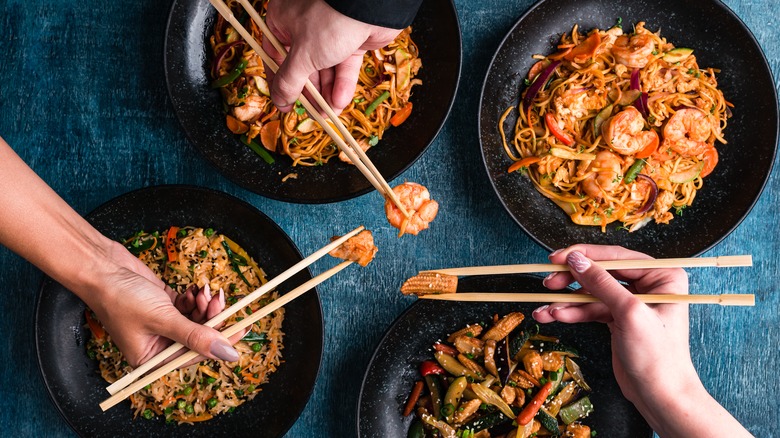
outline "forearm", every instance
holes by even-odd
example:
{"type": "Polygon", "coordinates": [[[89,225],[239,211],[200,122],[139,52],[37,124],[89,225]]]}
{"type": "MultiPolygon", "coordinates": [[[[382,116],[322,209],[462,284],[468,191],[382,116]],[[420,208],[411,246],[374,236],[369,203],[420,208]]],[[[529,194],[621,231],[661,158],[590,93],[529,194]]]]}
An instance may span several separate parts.
{"type": "Polygon", "coordinates": [[[61,198],[21,160],[11,148],[0,138],[0,225],[0,243],[26,259],[56,280],[75,292],[88,289],[88,277],[95,278],[94,274],[99,267],[100,253],[104,251],[109,242],[61,198]]]}
{"type": "Polygon", "coordinates": [[[635,403],[638,409],[661,438],[668,438],[704,436],[752,437],[752,435],[724,408],[710,395],[701,383],[697,375],[683,387],[670,388],[663,396],[656,395],[643,399],[641,403],[635,403]]]}

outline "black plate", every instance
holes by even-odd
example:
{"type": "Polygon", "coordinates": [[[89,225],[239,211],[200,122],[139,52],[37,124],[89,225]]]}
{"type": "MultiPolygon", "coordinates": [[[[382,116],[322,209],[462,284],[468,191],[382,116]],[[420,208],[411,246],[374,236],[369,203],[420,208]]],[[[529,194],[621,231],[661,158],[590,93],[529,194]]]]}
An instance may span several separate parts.
{"type": "MultiPolygon", "coordinates": [[[[778,137],[778,108],[773,79],[765,58],[753,35],[737,16],[718,0],[644,0],[621,2],[609,0],[558,0],[540,2],[520,18],[502,42],[493,59],[483,86],[480,108],[479,129],[483,159],[491,182],[500,200],[513,219],[537,242],[548,249],[555,249],[578,243],[617,244],[645,252],[657,257],[685,257],[700,254],[721,241],[746,217],[761,194],[772,168],[778,137]],[[648,29],[657,30],[676,46],[693,48],[700,66],[720,68],[717,80],[726,98],[735,105],[733,118],[729,119],[725,134],[728,144],[718,146],[720,161],[715,171],[707,177],[692,206],[668,225],[650,224],[631,234],[612,226],[603,234],[600,227],[576,226],[561,209],[537,192],[528,178],[505,172],[512,162],[505,154],[497,127],[501,112],[517,104],[521,84],[534,61],[530,55],[555,51],[553,43],[576,23],[584,30],[611,27],[622,16],[624,28],[644,20],[648,29]]],[[[510,133],[516,118],[510,118],[505,125],[510,133]]]]}
{"type": "MultiPolygon", "coordinates": [[[[35,321],[36,343],[39,367],[51,399],[68,424],[82,437],[142,436],[146,437],[181,436],[247,436],[282,436],[293,424],[305,406],[314,387],[322,355],[323,336],[322,313],[317,292],[306,294],[285,307],[283,364],[272,374],[259,395],[229,414],[219,415],[209,421],[191,426],[166,425],[162,418],[154,420],[133,420],[129,402],[125,401],[106,412],[100,412],[99,403],[108,397],[107,384],[100,376],[95,362],[87,357],[84,345],[91,335],[84,327],[84,303],[58,283],[45,279],[38,298],[35,321]]],[[[88,215],[88,220],[99,230],[112,239],[120,239],[140,230],[162,229],[172,225],[188,225],[213,228],[233,239],[258,261],[271,279],[302,259],[295,245],[271,219],[250,205],[232,196],[206,189],[184,186],[163,186],[135,191],[107,202],[88,215]]],[[[312,277],[307,269],[284,284],[298,285],[312,277]]],[[[277,289],[283,294],[290,289],[283,286],[277,289]]]]}
{"type": "MultiPolygon", "coordinates": [[[[418,366],[424,360],[432,358],[431,347],[432,343],[468,323],[490,319],[494,313],[503,315],[512,311],[522,311],[527,319],[538,305],[526,303],[467,303],[426,300],[418,300],[411,306],[391,325],[375,351],[364,377],[358,404],[358,435],[362,437],[405,438],[413,416],[403,418],[401,413],[414,382],[419,379],[418,366]]],[[[541,326],[542,333],[560,337],[564,343],[577,347],[582,357],[577,361],[593,391],[590,397],[596,410],[584,421],[601,436],[634,438],[652,436],[651,429],[631,403],[623,397],[612,372],[610,335],[606,325],[594,323],[576,324],[551,323],[541,326]]],[[[535,292],[543,289],[541,278],[529,275],[471,277],[460,280],[458,291],[500,291],[535,292]]]]}
{"type": "MultiPolygon", "coordinates": [[[[207,54],[208,38],[212,30],[216,13],[207,0],[176,0],[172,7],[166,32],[165,51],[165,72],[170,97],[178,118],[190,142],[216,167],[232,181],[260,195],[287,202],[316,203],[336,202],[367,193],[373,188],[356,168],[336,159],[321,167],[291,167],[291,159],[277,155],[275,165],[268,165],[244,145],[226,128],[220,95],[208,87],[210,58],[207,54]],[[297,179],[280,180],[291,171],[298,173],[297,179]]],[[[418,159],[435,138],[443,125],[453,103],[460,75],[461,55],[461,40],[458,19],[452,0],[432,0],[423,2],[413,24],[412,38],[419,45],[423,66],[418,76],[424,83],[413,90],[414,110],[410,118],[400,127],[389,129],[378,146],[368,151],[368,156],[388,181],[394,179],[418,159]]]]}

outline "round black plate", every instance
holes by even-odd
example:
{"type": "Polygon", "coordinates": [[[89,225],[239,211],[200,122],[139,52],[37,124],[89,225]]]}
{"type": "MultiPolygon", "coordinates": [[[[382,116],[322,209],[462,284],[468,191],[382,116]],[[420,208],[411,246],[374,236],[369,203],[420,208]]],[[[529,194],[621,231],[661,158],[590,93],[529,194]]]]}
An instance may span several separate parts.
{"type": "MultiPolygon", "coordinates": [[[[208,67],[210,63],[207,48],[216,13],[207,0],[175,0],[170,13],[165,40],[165,72],[170,97],[178,118],[189,140],[217,169],[234,182],[258,194],[282,201],[304,203],[323,203],[340,201],[367,193],[373,188],[356,168],[337,159],[319,167],[291,167],[291,159],[277,155],[275,165],[267,164],[238,140],[226,127],[220,95],[209,87],[208,67]],[[281,179],[292,171],[299,176],[282,183],[281,179]]],[[[418,77],[424,82],[413,90],[414,111],[409,119],[399,127],[389,129],[378,146],[368,152],[369,158],[388,181],[394,179],[418,159],[435,138],[443,125],[453,103],[460,75],[461,55],[461,36],[453,0],[431,0],[423,2],[413,24],[413,39],[419,46],[423,64],[418,77]]]]}
{"type": "MultiPolygon", "coordinates": [[[[500,315],[520,310],[529,318],[533,309],[539,306],[531,303],[483,303],[418,300],[411,306],[391,325],[375,351],[364,377],[358,404],[358,436],[363,437],[405,438],[413,416],[404,418],[401,413],[414,382],[419,379],[418,366],[424,360],[432,358],[431,347],[432,343],[468,323],[490,319],[495,312],[500,315]]],[[[540,326],[542,333],[560,337],[562,341],[577,348],[582,356],[578,361],[588,382],[594,390],[590,397],[596,410],[585,420],[600,436],[633,438],[652,436],[652,430],[629,401],[623,397],[612,372],[610,335],[606,325],[594,323],[576,324],[552,323],[540,326]]],[[[501,291],[536,292],[543,289],[541,278],[529,275],[471,277],[460,280],[458,291],[501,291]]]]}
{"type": "MultiPolygon", "coordinates": [[[[85,326],[83,302],[59,284],[47,279],[43,284],[37,302],[35,322],[36,344],[39,366],[50,397],[65,420],[82,437],[142,436],[147,437],[180,436],[204,437],[225,436],[236,437],[281,436],[291,427],[305,406],[314,387],[321,361],[323,340],[323,323],[320,302],[316,292],[306,294],[285,307],[283,363],[262,388],[262,392],[230,414],[220,415],[209,421],[191,426],[166,425],[163,419],[149,420],[133,420],[129,402],[125,401],[104,413],[97,405],[110,395],[104,390],[107,384],[98,373],[96,362],[86,356],[85,344],[90,335],[85,326]]],[[[171,225],[211,227],[233,239],[258,261],[271,279],[302,259],[295,245],[271,219],[250,205],[232,196],[206,189],[184,186],[163,186],[135,191],[111,200],[88,215],[88,220],[100,231],[111,239],[120,239],[140,230],[162,229],[171,225]]],[[[308,270],[304,270],[285,284],[298,285],[311,278],[308,270]]],[[[277,289],[283,294],[290,289],[283,286],[277,289]]]]}
{"type": "MultiPolygon", "coordinates": [[[[500,200],[513,219],[537,242],[548,249],[556,249],[576,243],[617,244],[645,252],[657,257],[686,257],[702,253],[726,237],[747,215],[761,194],[772,168],[778,137],[778,107],[772,75],[758,43],[740,19],[718,0],[640,0],[625,2],[606,0],[558,0],[540,2],[520,18],[502,42],[493,59],[483,86],[480,108],[479,129],[483,159],[491,182],[500,200]],[[644,20],[648,29],[657,30],[676,46],[693,48],[700,66],[719,68],[718,82],[725,95],[735,106],[724,135],[729,144],[718,146],[720,161],[715,171],[707,177],[692,206],[668,225],[650,224],[634,233],[616,229],[618,224],[609,226],[605,234],[599,227],[576,226],[562,210],[535,190],[530,180],[516,173],[506,174],[511,161],[504,152],[497,126],[501,113],[510,106],[517,105],[522,82],[534,61],[530,55],[555,51],[553,43],[576,23],[584,30],[610,27],[622,16],[624,29],[644,20]]],[[[510,116],[505,125],[508,134],[512,131],[516,118],[510,116]]]]}

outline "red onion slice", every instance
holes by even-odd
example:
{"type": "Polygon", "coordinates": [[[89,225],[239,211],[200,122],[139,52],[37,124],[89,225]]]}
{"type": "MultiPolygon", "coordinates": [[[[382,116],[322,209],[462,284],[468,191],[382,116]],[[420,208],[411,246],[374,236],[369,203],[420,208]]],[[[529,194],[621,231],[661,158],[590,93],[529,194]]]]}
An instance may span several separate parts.
{"type": "Polygon", "coordinates": [[[658,187],[655,181],[650,177],[641,173],[636,176],[637,180],[641,179],[649,182],[651,189],[650,195],[645,203],[637,210],[636,214],[642,214],[646,212],[652,208],[657,197],[658,193],[658,187]]]}
{"type": "Polygon", "coordinates": [[[523,100],[523,107],[526,111],[531,105],[536,96],[546,83],[551,75],[560,64],[563,61],[557,60],[552,62],[540,73],[529,87],[523,100]]]}
{"type": "MultiPolygon", "coordinates": [[[[646,119],[649,115],[648,94],[642,91],[639,97],[634,103],[634,105],[639,111],[646,119]]],[[[640,81],[639,69],[633,69],[630,79],[630,88],[634,90],[641,90],[641,86],[640,81]]]]}

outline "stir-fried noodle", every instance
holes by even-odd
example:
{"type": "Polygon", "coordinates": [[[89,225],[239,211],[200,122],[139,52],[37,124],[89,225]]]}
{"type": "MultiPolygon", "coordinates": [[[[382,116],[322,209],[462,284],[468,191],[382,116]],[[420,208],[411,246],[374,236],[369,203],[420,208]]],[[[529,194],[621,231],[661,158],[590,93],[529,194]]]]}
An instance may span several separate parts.
{"type": "Polygon", "coordinates": [[[730,106],[717,86],[716,69],[699,67],[692,49],[678,48],[640,22],[625,32],[619,24],[607,30],[594,29],[587,35],[579,32],[575,24],[571,33],[562,35],[557,53],[547,56],[535,55],[539,60],[530,70],[514,130],[508,139],[503,124],[515,107],[506,110],[498,124],[506,152],[515,163],[509,170],[527,174],[538,191],[561,207],[577,225],[600,226],[604,232],[609,223],[619,221],[631,232],[652,221],[665,224],[692,203],[705,178],[719,161],[715,142],[726,143],[722,133],[731,114],[730,106]]]}
{"type": "MultiPolygon", "coordinates": [[[[227,125],[231,132],[240,135],[245,144],[252,142],[255,148],[263,147],[267,150],[289,156],[295,165],[315,166],[324,164],[337,155],[344,161],[349,162],[345,155],[341,154],[333,141],[318,123],[313,120],[299,103],[287,114],[280,113],[272,102],[262,60],[231,26],[219,16],[210,42],[212,54],[212,86],[220,89],[225,104],[227,125]]],[[[414,77],[422,66],[417,47],[411,38],[412,28],[408,27],[402,31],[392,43],[381,49],[369,51],[365,54],[353,100],[343,111],[339,118],[364,150],[376,145],[390,125],[397,126],[404,122],[413,109],[410,99],[413,86],[422,82],[414,77]]],[[[257,41],[262,41],[262,34],[236,0],[226,2],[257,41]]],[[[260,14],[264,16],[268,1],[254,0],[253,4],[260,14]]]]}

